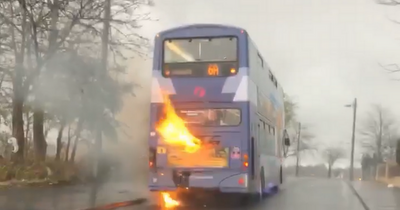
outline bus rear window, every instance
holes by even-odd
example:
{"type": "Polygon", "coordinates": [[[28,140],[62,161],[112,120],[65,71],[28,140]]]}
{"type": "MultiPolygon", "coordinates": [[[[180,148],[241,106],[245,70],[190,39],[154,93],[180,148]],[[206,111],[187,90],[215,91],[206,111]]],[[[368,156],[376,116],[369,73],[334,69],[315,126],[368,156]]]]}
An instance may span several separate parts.
{"type": "Polygon", "coordinates": [[[236,126],[240,124],[241,120],[241,113],[239,109],[224,109],[221,108],[217,109],[177,109],[176,112],[186,123],[190,125],[205,126],[236,126]]]}
{"type": "Polygon", "coordinates": [[[204,38],[182,39],[170,39],[164,41],[164,63],[168,64],[173,63],[201,62],[237,61],[237,37],[219,37],[217,38],[204,38]]]}

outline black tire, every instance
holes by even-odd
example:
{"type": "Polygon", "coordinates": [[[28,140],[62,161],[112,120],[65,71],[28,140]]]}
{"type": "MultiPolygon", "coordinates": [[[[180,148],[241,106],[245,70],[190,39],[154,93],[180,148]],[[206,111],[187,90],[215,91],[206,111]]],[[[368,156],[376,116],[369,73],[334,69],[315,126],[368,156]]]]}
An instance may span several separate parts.
{"type": "Polygon", "coordinates": [[[283,177],[283,170],[281,166],[280,168],[280,184],[283,184],[283,180],[284,182],[283,177]]]}
{"type": "Polygon", "coordinates": [[[260,174],[261,184],[261,194],[260,198],[262,199],[258,199],[258,201],[262,201],[262,200],[264,197],[264,191],[266,186],[265,182],[264,169],[262,166],[260,174]]]}
{"type": "Polygon", "coordinates": [[[265,189],[265,178],[264,173],[264,169],[262,166],[260,175],[261,181],[261,186],[264,191],[265,189]]]}

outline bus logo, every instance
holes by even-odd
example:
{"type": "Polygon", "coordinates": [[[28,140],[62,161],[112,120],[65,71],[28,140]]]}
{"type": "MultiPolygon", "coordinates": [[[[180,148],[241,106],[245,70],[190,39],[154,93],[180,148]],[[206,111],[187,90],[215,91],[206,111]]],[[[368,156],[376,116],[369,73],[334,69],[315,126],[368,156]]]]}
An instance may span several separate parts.
{"type": "Polygon", "coordinates": [[[195,86],[194,93],[193,91],[194,95],[195,95],[199,97],[204,97],[205,93],[205,89],[202,87],[197,86],[196,88],[195,86]]]}

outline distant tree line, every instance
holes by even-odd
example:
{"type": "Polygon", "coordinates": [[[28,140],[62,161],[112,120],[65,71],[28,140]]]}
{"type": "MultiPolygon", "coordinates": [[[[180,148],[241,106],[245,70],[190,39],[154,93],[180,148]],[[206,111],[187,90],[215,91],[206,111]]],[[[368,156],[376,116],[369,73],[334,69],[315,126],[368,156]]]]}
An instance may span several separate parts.
{"type": "Polygon", "coordinates": [[[301,125],[300,139],[298,136],[299,129],[298,127],[299,121],[296,114],[298,106],[294,100],[287,95],[286,94],[284,99],[285,113],[285,124],[287,129],[291,129],[296,131],[296,134],[291,136],[292,143],[287,154],[287,157],[298,157],[304,154],[315,155],[319,153],[325,160],[328,166],[327,175],[330,178],[332,175],[332,170],[335,163],[341,158],[345,157],[345,153],[342,147],[330,147],[322,149],[312,140],[316,137],[310,132],[307,126],[301,125]]]}

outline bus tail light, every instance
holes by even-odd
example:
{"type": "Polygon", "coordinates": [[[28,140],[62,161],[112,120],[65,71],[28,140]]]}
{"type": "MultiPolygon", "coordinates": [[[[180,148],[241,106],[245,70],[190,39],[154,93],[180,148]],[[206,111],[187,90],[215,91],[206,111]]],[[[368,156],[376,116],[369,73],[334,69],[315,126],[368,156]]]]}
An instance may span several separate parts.
{"type": "Polygon", "coordinates": [[[249,164],[248,161],[248,155],[247,154],[243,154],[243,165],[244,169],[247,169],[249,164]]]}
{"type": "Polygon", "coordinates": [[[238,184],[240,185],[244,185],[245,183],[245,181],[243,177],[242,177],[238,179],[238,184]]]}
{"type": "Polygon", "coordinates": [[[165,76],[170,76],[170,72],[171,71],[167,70],[164,72],[165,76]]]}
{"type": "Polygon", "coordinates": [[[245,174],[241,176],[238,180],[238,184],[241,186],[247,187],[248,185],[248,179],[247,174],[245,174]]]}
{"type": "Polygon", "coordinates": [[[155,168],[156,160],[156,149],[152,148],[149,148],[149,168],[155,168]]]}

